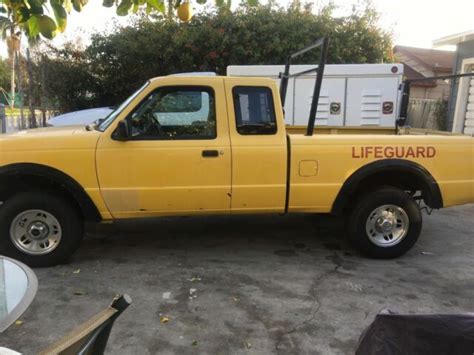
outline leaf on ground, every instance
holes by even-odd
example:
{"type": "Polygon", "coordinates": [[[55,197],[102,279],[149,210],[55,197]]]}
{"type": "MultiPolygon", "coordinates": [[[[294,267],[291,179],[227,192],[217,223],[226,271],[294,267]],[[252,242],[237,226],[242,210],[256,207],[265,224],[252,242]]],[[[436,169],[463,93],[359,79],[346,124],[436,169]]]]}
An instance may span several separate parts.
{"type": "Polygon", "coordinates": [[[81,269],[77,269],[72,272],[74,274],[79,274],[81,271],[81,269]]]}
{"type": "Polygon", "coordinates": [[[15,325],[22,325],[23,323],[23,321],[21,320],[16,320],[15,323],[15,325]]]}
{"type": "Polygon", "coordinates": [[[187,280],[191,282],[197,281],[201,281],[201,278],[199,277],[193,277],[187,280]]]}
{"type": "Polygon", "coordinates": [[[197,346],[198,345],[198,341],[194,340],[192,343],[192,346],[197,346]]]}
{"type": "Polygon", "coordinates": [[[86,295],[87,293],[87,291],[83,290],[75,290],[74,293],[74,295],[86,295]]]}
{"type": "Polygon", "coordinates": [[[169,322],[170,319],[166,316],[161,316],[160,321],[160,322],[164,324],[165,323],[169,322]]]}

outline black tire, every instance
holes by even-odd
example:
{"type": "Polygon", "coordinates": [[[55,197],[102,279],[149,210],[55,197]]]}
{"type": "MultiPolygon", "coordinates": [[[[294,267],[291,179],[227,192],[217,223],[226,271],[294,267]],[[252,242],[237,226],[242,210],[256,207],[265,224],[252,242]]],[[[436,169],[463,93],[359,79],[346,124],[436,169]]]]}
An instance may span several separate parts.
{"type": "Polygon", "coordinates": [[[65,262],[74,252],[78,248],[83,237],[84,224],[82,218],[77,210],[67,199],[49,192],[30,191],[17,194],[10,197],[0,205],[0,254],[19,260],[32,267],[43,267],[56,265],[65,262]],[[56,243],[49,243],[56,246],[53,249],[46,253],[39,255],[32,255],[26,252],[15,245],[10,234],[10,229],[17,216],[29,210],[38,210],[45,211],[56,219],[60,226],[61,239],[56,243]]]}
{"type": "MultiPolygon", "coordinates": [[[[371,192],[360,198],[352,209],[349,215],[347,227],[348,236],[353,245],[363,254],[369,257],[379,259],[387,259],[399,257],[407,252],[417,241],[422,229],[422,218],[420,210],[415,200],[403,190],[390,187],[384,187],[371,192]],[[392,205],[398,207],[404,211],[408,220],[407,230],[395,245],[378,246],[376,241],[369,236],[370,231],[367,231],[366,226],[370,216],[372,221],[374,217],[373,211],[385,205],[392,205]]],[[[384,240],[388,243],[392,242],[389,236],[383,236],[384,240]]],[[[374,233],[380,235],[386,232],[374,233]]]]}

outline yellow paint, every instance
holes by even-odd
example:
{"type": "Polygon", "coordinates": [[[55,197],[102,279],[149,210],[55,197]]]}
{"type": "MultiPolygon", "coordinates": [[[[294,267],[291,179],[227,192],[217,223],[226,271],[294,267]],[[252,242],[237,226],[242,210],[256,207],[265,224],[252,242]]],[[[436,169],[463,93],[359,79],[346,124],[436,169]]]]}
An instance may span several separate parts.
{"type": "MultiPolygon", "coordinates": [[[[229,212],[231,200],[231,153],[228,127],[226,118],[227,112],[223,79],[202,77],[198,80],[200,85],[211,87],[215,93],[217,125],[217,138],[205,140],[170,140],[116,141],[111,138],[112,133],[119,120],[125,118],[130,110],[126,110],[100,137],[97,147],[97,173],[105,202],[113,216],[117,218],[177,214],[229,212]],[[219,150],[219,156],[215,158],[202,158],[202,150],[219,150]]],[[[187,84],[189,79],[175,77],[167,77],[154,81],[131,103],[132,108],[159,86],[187,84]]],[[[196,79],[190,81],[195,83],[196,79]]]]}
{"type": "Polygon", "coordinates": [[[291,170],[290,197],[289,207],[291,211],[308,212],[325,212],[329,211],[340,189],[349,176],[363,166],[377,159],[352,159],[352,147],[371,146],[394,146],[398,147],[423,146],[432,146],[436,148],[436,158],[407,159],[417,162],[428,170],[438,183],[441,191],[445,207],[474,202],[474,138],[466,136],[422,135],[393,135],[389,137],[382,135],[339,135],[323,134],[310,137],[299,135],[290,135],[292,157],[292,161],[300,161],[312,158],[318,160],[318,175],[313,177],[301,177],[296,170],[291,170]]]}
{"type": "Polygon", "coordinates": [[[314,160],[301,160],[299,163],[299,175],[302,177],[308,177],[315,176],[317,175],[318,167],[318,162],[314,160]]]}
{"type": "Polygon", "coordinates": [[[70,176],[80,184],[95,203],[103,219],[110,219],[111,215],[105,205],[101,195],[95,169],[95,157],[96,147],[100,132],[94,131],[88,131],[83,127],[51,127],[17,132],[17,133],[0,135],[0,167],[16,163],[34,163],[55,168],[70,176]]]}
{"type": "Polygon", "coordinates": [[[289,212],[329,212],[340,189],[349,176],[363,166],[377,159],[373,156],[366,158],[354,158],[352,150],[370,146],[383,147],[435,147],[437,156],[430,158],[408,158],[424,166],[438,181],[445,207],[474,202],[474,138],[460,135],[445,135],[419,130],[402,130],[400,134],[386,128],[346,128],[336,127],[316,128],[314,137],[304,136],[304,127],[285,127],[277,88],[273,80],[258,78],[206,77],[163,77],[150,80],[149,84],[118,116],[104,132],[79,127],[38,129],[0,136],[0,166],[23,162],[40,164],[60,170],[78,182],[96,205],[104,219],[194,214],[284,212],[286,199],[287,169],[287,132],[291,148],[290,173],[289,212]],[[217,128],[217,138],[205,140],[117,141],[111,137],[119,121],[126,118],[133,108],[158,87],[173,85],[197,85],[211,87],[215,93],[217,128]],[[232,93],[232,88],[239,85],[270,87],[273,93],[278,127],[276,135],[255,136],[238,134],[236,130],[232,93]],[[218,158],[202,158],[202,150],[219,150],[218,158]]]}
{"type": "Polygon", "coordinates": [[[232,91],[234,86],[264,86],[272,88],[273,98],[278,98],[278,90],[271,79],[240,78],[226,78],[225,83],[232,154],[232,212],[283,212],[285,204],[287,163],[287,149],[286,134],[280,101],[275,99],[275,110],[277,121],[277,133],[273,135],[241,135],[237,133],[232,91]]]}

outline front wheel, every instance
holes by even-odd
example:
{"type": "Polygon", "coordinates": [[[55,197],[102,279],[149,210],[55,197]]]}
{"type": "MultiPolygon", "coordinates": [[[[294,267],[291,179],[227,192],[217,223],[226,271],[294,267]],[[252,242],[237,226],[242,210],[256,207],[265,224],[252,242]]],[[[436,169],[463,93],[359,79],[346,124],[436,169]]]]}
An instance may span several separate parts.
{"type": "Polygon", "coordinates": [[[83,236],[83,222],[78,212],[70,202],[62,197],[51,193],[31,191],[20,193],[9,198],[0,205],[0,253],[21,261],[30,266],[35,267],[52,266],[64,262],[78,247],[83,236]]]}
{"type": "Polygon", "coordinates": [[[381,188],[361,198],[349,214],[348,229],[349,237],[358,250],[363,254],[373,258],[386,259],[398,257],[406,253],[416,242],[421,232],[422,224],[422,216],[416,201],[404,191],[396,188],[387,187],[381,188]]]}

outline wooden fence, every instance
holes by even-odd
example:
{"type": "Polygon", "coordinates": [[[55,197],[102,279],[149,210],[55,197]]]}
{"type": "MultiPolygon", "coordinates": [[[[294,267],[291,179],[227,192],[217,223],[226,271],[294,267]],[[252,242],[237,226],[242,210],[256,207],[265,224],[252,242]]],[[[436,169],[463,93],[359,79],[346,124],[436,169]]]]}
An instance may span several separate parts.
{"type": "Polygon", "coordinates": [[[444,128],[440,126],[440,123],[436,112],[439,105],[438,100],[426,99],[410,99],[409,103],[408,112],[408,122],[409,126],[416,128],[424,128],[428,129],[441,130],[444,128]]]}

